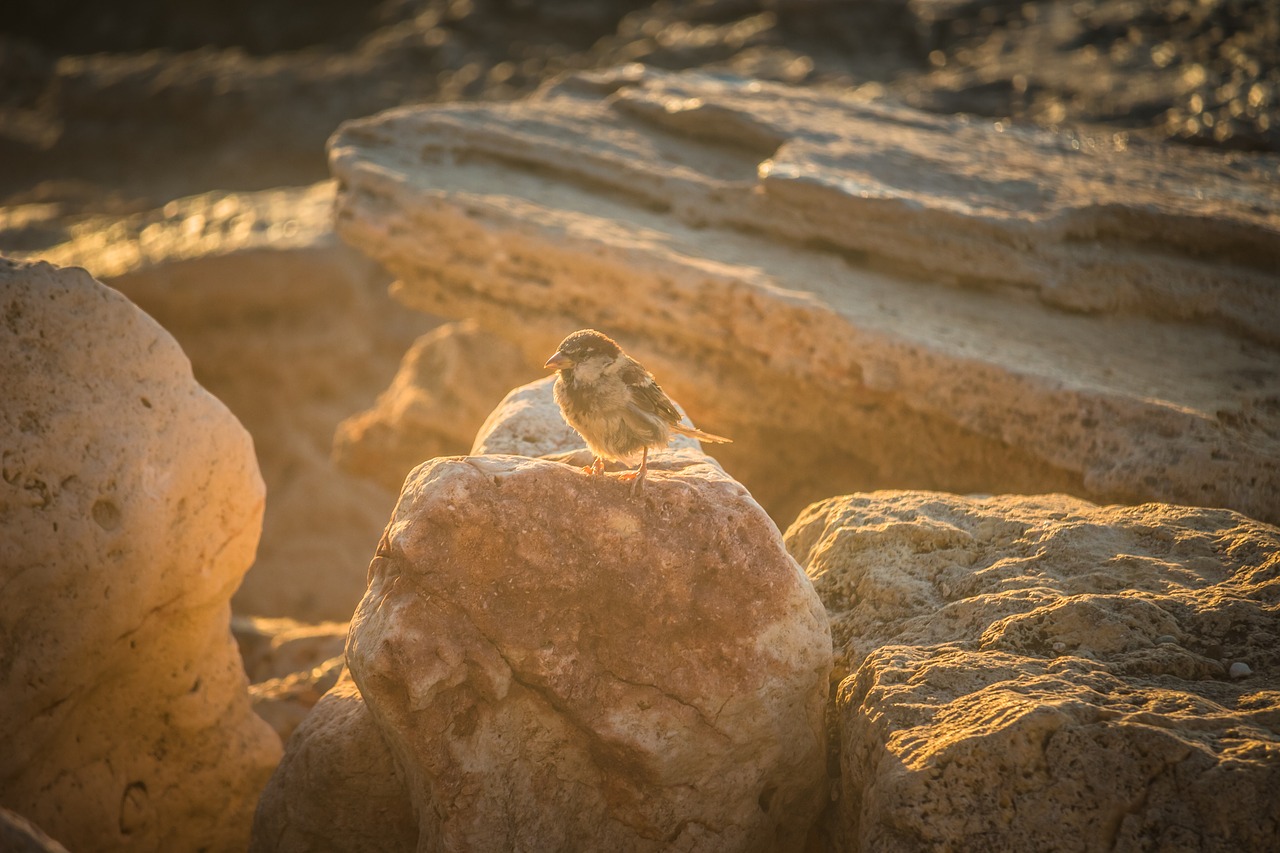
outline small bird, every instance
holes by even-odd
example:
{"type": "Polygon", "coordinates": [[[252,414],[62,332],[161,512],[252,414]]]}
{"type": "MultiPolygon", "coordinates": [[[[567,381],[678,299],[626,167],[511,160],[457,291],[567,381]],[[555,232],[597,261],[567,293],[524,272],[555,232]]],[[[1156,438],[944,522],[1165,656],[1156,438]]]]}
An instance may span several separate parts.
{"type": "Polygon", "coordinates": [[[568,423],[584,440],[596,459],[584,471],[602,475],[606,458],[633,465],[639,459],[639,469],[622,477],[633,481],[632,493],[644,487],[648,450],[667,446],[673,433],[712,443],[728,443],[732,440],[681,423],[681,416],[673,403],[646,369],[622,350],[613,339],[595,330],[584,329],[567,336],[543,367],[559,371],[554,387],[554,397],[568,423]]]}

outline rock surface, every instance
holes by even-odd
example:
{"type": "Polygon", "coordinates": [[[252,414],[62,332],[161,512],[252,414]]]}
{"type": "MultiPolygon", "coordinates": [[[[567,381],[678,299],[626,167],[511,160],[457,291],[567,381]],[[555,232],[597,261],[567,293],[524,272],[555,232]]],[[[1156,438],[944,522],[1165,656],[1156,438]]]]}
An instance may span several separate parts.
{"type": "Polygon", "coordinates": [[[347,654],[353,676],[407,778],[424,836],[441,849],[484,849],[771,850],[798,847],[825,801],[823,717],[830,649],[825,617],[806,579],[783,549],[775,527],[745,491],[702,455],[684,451],[665,455],[636,501],[622,481],[590,477],[568,465],[509,456],[433,460],[411,475],[370,572],[370,587],[353,621],[347,654]]]}
{"type": "Polygon", "coordinates": [[[287,619],[273,619],[258,617],[234,616],[231,621],[232,632],[237,641],[247,675],[252,683],[283,677],[298,672],[307,671],[333,658],[343,656],[348,625],[344,622],[305,623],[287,619]]]}
{"type": "Polygon", "coordinates": [[[1108,136],[1058,134],[934,116],[894,104],[698,74],[671,75],[631,68],[609,74],[573,77],[523,103],[400,109],[344,126],[331,143],[331,167],[340,181],[338,231],[398,276],[397,296],[413,307],[447,316],[469,316],[537,360],[573,327],[596,326],[621,340],[691,411],[698,425],[735,438],[722,460],[779,519],[831,493],[889,485],[989,492],[1066,491],[1096,499],[1228,506],[1267,520],[1280,520],[1280,339],[1270,318],[1280,313],[1280,190],[1268,158],[1120,145],[1108,136]]]}
{"type": "Polygon", "coordinates": [[[5,650],[0,676],[0,728],[7,736],[0,762],[0,802],[34,821],[73,850],[181,849],[236,850],[244,847],[255,800],[280,754],[279,740],[249,709],[245,675],[228,627],[230,598],[252,560],[261,527],[264,491],[249,436],[227,409],[194,381],[189,363],[173,338],[120,294],[94,281],[84,270],[0,260],[0,373],[6,377],[0,412],[3,481],[0,485],[0,564],[4,589],[0,621],[5,650]]]}
{"type": "Polygon", "coordinates": [[[250,685],[249,692],[254,713],[270,725],[282,742],[286,742],[310,713],[319,700],[336,684],[345,666],[345,656],[337,655],[313,667],[270,678],[250,685]]]}
{"type": "Polygon", "coordinates": [[[845,850],[913,850],[943,846],[956,850],[1271,850],[1280,844],[1280,621],[1275,605],[1280,582],[1280,530],[1228,511],[1166,506],[1100,507],[1064,496],[968,498],[940,494],[885,492],[834,499],[810,507],[787,532],[788,549],[805,565],[831,617],[840,686],[837,702],[842,774],[836,834],[845,850]],[[1228,679],[1228,667],[1246,662],[1253,674],[1240,680],[1228,679]]]}
{"type": "Polygon", "coordinates": [[[419,825],[401,775],[380,730],[350,676],[344,671],[336,684],[321,699],[297,727],[284,756],[261,797],[254,820],[251,853],[375,853],[419,850],[419,825]]]}
{"type": "MultiPolygon", "coordinates": [[[[825,616],[805,577],[783,550],[776,529],[748,494],[696,448],[654,454],[645,492],[637,499],[615,477],[592,478],[568,465],[507,455],[435,459],[414,470],[370,569],[370,587],[352,625],[347,652],[356,683],[340,681],[297,730],[258,810],[254,850],[366,849],[381,827],[350,792],[399,775],[414,830],[395,822],[395,839],[379,849],[455,849],[790,850],[801,844],[825,801],[824,710],[831,646],[825,616]],[[367,744],[385,737],[392,769],[369,764],[387,747],[367,744]],[[361,755],[358,778],[333,756],[361,755]]],[[[511,393],[476,441],[564,455],[582,446],[558,416],[545,379],[511,393]],[[537,441],[537,429],[552,430],[551,441],[537,441]]]]}
{"type": "Polygon", "coordinates": [[[423,461],[439,456],[465,454],[480,426],[508,391],[537,374],[536,366],[526,362],[518,349],[500,338],[481,332],[473,322],[447,323],[418,339],[405,355],[393,381],[371,409],[342,421],[334,436],[334,459],[346,472],[374,481],[397,494],[409,472],[423,461]]]}
{"type": "Polygon", "coordinates": [[[37,205],[0,212],[0,232],[26,223],[29,255],[83,267],[124,293],[176,337],[192,361],[197,379],[229,407],[252,434],[269,495],[258,558],[235,597],[236,612],[310,620],[348,619],[362,593],[369,542],[376,541],[399,492],[345,473],[330,459],[334,429],[341,420],[368,405],[413,339],[431,324],[387,299],[387,277],[378,267],[338,241],[332,230],[333,183],[252,193],[213,193],[171,201],[162,208],[124,216],[62,217],[37,205]]]}

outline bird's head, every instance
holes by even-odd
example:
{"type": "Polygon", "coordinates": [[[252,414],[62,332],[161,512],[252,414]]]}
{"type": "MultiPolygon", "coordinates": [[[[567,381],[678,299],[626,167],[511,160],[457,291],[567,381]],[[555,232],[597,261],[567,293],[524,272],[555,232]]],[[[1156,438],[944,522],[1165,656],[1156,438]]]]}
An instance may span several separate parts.
{"type": "Polygon", "coordinates": [[[595,330],[585,329],[573,333],[563,340],[556,351],[543,366],[548,369],[569,370],[580,364],[599,358],[612,360],[621,353],[621,348],[609,337],[595,330]]]}

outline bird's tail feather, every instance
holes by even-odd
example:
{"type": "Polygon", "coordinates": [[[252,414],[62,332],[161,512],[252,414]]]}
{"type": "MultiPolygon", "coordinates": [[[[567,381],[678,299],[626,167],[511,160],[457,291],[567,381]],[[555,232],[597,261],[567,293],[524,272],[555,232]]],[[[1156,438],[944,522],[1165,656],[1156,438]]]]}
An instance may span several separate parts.
{"type": "Polygon", "coordinates": [[[732,443],[732,439],[706,432],[695,427],[677,423],[672,426],[672,431],[676,433],[684,436],[711,443],[732,443]]]}

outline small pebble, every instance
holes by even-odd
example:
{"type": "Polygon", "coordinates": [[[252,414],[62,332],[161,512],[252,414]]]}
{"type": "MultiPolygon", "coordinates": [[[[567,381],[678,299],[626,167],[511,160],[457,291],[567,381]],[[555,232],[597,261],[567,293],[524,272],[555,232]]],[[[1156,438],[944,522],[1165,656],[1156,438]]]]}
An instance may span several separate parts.
{"type": "Polygon", "coordinates": [[[1158,637],[1154,641],[1156,645],[1169,644],[1176,644],[1177,640],[1174,636],[1166,634],[1158,637]]]}
{"type": "Polygon", "coordinates": [[[1064,652],[1066,647],[1065,643],[1059,641],[1052,644],[1052,648],[1055,653],[1060,654],[1064,652]]]}
{"type": "Polygon", "coordinates": [[[1247,677],[1252,674],[1252,669],[1248,664],[1242,661],[1238,661],[1231,664],[1229,671],[1230,677],[1234,679],[1241,679],[1247,677]]]}

